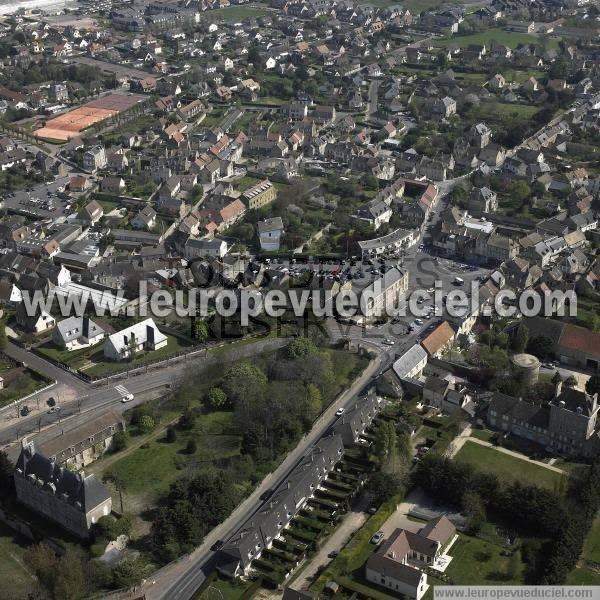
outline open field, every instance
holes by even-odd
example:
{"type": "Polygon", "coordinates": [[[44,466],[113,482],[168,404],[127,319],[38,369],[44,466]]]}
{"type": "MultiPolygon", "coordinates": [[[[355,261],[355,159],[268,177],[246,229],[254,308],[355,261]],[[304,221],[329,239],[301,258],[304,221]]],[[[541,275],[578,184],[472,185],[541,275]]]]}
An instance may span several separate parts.
{"type": "Polygon", "coordinates": [[[267,6],[259,3],[253,3],[253,4],[233,6],[208,11],[202,14],[202,20],[206,20],[208,22],[222,20],[228,22],[232,22],[245,19],[251,17],[259,17],[270,13],[267,6]]]}
{"type": "Polygon", "coordinates": [[[559,40],[551,38],[542,38],[534,35],[508,31],[498,28],[465,36],[455,36],[438,39],[434,42],[436,46],[446,47],[452,45],[461,47],[465,47],[472,44],[484,44],[488,47],[492,41],[514,48],[520,44],[539,43],[544,39],[548,48],[554,48],[558,47],[559,40]]]}
{"type": "MultiPolygon", "coordinates": [[[[451,0],[447,1],[441,0],[408,0],[402,3],[402,8],[409,10],[413,13],[419,14],[420,12],[438,8],[443,5],[457,4],[457,0],[451,0]]],[[[368,4],[379,8],[383,8],[394,5],[399,3],[392,0],[359,0],[357,4],[368,4]]]]}
{"type": "Polygon", "coordinates": [[[164,433],[128,453],[124,451],[124,457],[105,468],[102,459],[94,466],[93,471],[102,476],[109,474],[125,482],[125,495],[136,499],[144,495],[150,504],[155,502],[159,496],[167,491],[171,483],[183,474],[183,469],[191,469],[212,463],[219,459],[226,459],[239,454],[240,437],[233,421],[233,413],[226,411],[200,415],[192,429],[188,431],[178,430],[176,442],[167,443],[164,433]],[[185,450],[187,443],[191,438],[198,442],[198,451],[192,455],[187,454],[185,450]]]}
{"type": "Polygon", "coordinates": [[[459,538],[448,552],[453,558],[446,571],[449,576],[456,584],[465,585],[490,585],[495,584],[514,585],[523,584],[522,576],[523,566],[519,555],[515,558],[505,556],[505,549],[500,546],[475,537],[459,534],[459,538]]]}
{"type": "Polygon", "coordinates": [[[32,592],[35,585],[35,577],[27,570],[23,561],[23,556],[27,546],[26,540],[17,536],[14,532],[3,524],[0,524],[0,597],[4,597],[2,592],[9,590],[12,598],[27,597],[28,593],[32,592]]]}
{"type": "Polygon", "coordinates": [[[552,490],[557,488],[561,482],[561,475],[555,471],[539,466],[489,447],[478,444],[467,440],[456,456],[456,460],[463,461],[484,472],[494,473],[499,479],[510,483],[514,481],[525,481],[552,490]]]}

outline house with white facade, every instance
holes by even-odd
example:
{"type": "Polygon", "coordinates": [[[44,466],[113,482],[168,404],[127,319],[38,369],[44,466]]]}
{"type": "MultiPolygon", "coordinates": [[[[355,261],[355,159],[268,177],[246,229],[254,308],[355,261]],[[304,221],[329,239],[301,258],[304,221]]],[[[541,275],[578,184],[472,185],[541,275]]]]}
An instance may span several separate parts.
{"type": "Polygon", "coordinates": [[[73,316],[60,321],[53,330],[52,339],[55,344],[61,348],[71,351],[82,348],[92,346],[100,342],[105,337],[106,333],[103,328],[86,316],[81,317],[73,316]]]}
{"type": "Polygon", "coordinates": [[[103,349],[104,356],[110,360],[118,361],[126,359],[130,357],[137,352],[143,351],[148,352],[157,350],[166,346],[168,342],[168,338],[157,327],[152,318],[144,320],[111,335],[106,338],[103,349]]]}

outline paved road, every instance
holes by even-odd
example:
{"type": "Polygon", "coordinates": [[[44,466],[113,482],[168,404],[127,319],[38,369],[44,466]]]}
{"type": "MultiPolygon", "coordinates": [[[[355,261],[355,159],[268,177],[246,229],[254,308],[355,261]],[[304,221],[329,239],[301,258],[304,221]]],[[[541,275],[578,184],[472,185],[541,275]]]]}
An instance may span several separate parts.
{"type": "Polygon", "coordinates": [[[81,422],[108,408],[125,409],[148,400],[147,392],[154,392],[154,397],[160,396],[168,386],[172,386],[195,361],[202,358],[190,359],[123,379],[95,387],[79,379],[70,373],[59,368],[38,356],[24,350],[10,343],[6,352],[15,359],[23,361],[47,375],[58,380],[59,385],[41,395],[40,409],[34,398],[25,402],[33,412],[26,417],[16,417],[16,410],[5,411],[0,414],[0,446],[6,447],[23,437],[48,427],[60,425],[65,418],[81,414],[81,422]],[[113,387],[118,383],[123,385],[137,397],[126,405],[120,404],[121,396],[113,387]],[[44,401],[52,395],[63,408],[60,412],[48,413],[44,401]]]}
{"type": "Polygon", "coordinates": [[[305,436],[272,474],[268,475],[249,498],[237,507],[230,517],[222,524],[213,529],[206,537],[203,544],[189,555],[178,562],[156,573],[153,577],[154,584],[150,583],[146,585],[145,591],[147,600],[167,599],[172,600],[182,600],[191,598],[204,580],[207,574],[214,568],[215,554],[209,548],[219,539],[226,541],[237,531],[257,512],[264,503],[260,498],[261,494],[282,484],[299,461],[328,431],[337,418],[334,413],[340,406],[348,406],[358,394],[381,369],[381,358],[373,361],[361,376],[328,409],[317,421],[310,433],[305,436]]]}
{"type": "Polygon", "coordinates": [[[380,85],[380,81],[374,78],[370,83],[368,94],[367,110],[366,111],[367,118],[377,112],[378,104],[378,90],[380,85]]]}

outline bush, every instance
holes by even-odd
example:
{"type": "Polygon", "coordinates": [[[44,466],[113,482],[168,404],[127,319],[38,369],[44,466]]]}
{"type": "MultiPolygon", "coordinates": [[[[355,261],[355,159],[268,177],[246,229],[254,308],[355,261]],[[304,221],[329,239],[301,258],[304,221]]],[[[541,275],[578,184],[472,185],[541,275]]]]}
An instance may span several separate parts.
{"type": "Polygon", "coordinates": [[[139,426],[142,432],[146,434],[152,432],[155,427],[155,422],[153,417],[149,415],[143,415],[140,419],[139,426]]]}
{"type": "Polygon", "coordinates": [[[186,453],[191,455],[196,453],[197,451],[197,443],[194,439],[190,439],[187,443],[186,448],[186,453]]]}
{"type": "Polygon", "coordinates": [[[176,441],[177,437],[176,432],[174,427],[170,427],[167,429],[166,436],[166,441],[169,443],[173,443],[176,441]]]}
{"type": "Polygon", "coordinates": [[[114,453],[124,450],[127,446],[129,439],[129,437],[127,433],[123,431],[118,431],[113,437],[111,448],[114,453]]]}

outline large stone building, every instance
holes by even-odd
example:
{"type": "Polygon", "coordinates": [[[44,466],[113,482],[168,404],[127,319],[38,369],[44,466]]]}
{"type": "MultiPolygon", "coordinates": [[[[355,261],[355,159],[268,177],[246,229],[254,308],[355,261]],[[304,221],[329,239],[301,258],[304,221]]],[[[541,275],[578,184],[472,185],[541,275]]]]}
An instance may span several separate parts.
{"type": "Polygon", "coordinates": [[[573,456],[596,456],[600,448],[600,438],[596,429],[599,408],[597,394],[591,395],[579,390],[563,386],[559,383],[556,388],[555,395],[551,401],[541,405],[534,404],[524,400],[496,392],[490,402],[487,413],[487,422],[493,427],[538,444],[549,450],[573,456]]]}
{"type": "Polygon", "coordinates": [[[392,315],[407,291],[408,285],[408,271],[393,267],[372,283],[360,291],[360,305],[362,316],[360,319],[373,320],[386,315],[392,315]]]}
{"type": "Polygon", "coordinates": [[[266,179],[243,192],[242,197],[248,209],[258,209],[272,202],[277,197],[277,191],[272,182],[266,179]]]}
{"type": "Polygon", "coordinates": [[[31,509],[56,523],[78,537],[83,538],[89,537],[91,527],[103,516],[110,514],[112,506],[111,496],[107,488],[93,475],[86,476],[82,471],[76,473],[54,462],[41,453],[36,451],[34,444],[23,439],[20,457],[17,461],[14,473],[14,481],[18,500],[31,509]]]}
{"type": "Polygon", "coordinates": [[[125,431],[125,425],[123,419],[113,411],[108,411],[91,420],[68,430],[64,431],[58,436],[40,444],[40,450],[42,454],[58,465],[63,465],[72,470],[81,469],[103,455],[110,447],[116,433],[125,431]]]}

